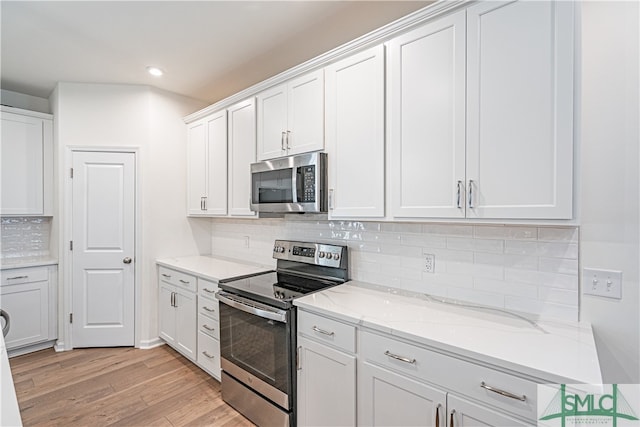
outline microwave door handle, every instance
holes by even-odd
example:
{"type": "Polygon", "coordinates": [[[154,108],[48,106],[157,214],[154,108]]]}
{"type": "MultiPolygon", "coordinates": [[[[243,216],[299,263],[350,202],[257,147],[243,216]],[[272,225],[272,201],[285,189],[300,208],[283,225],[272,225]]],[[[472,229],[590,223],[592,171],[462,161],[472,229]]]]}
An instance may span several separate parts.
{"type": "Polygon", "coordinates": [[[298,171],[300,167],[296,166],[295,165],[292,169],[292,201],[295,203],[299,203],[298,196],[299,192],[298,185],[298,171]]]}

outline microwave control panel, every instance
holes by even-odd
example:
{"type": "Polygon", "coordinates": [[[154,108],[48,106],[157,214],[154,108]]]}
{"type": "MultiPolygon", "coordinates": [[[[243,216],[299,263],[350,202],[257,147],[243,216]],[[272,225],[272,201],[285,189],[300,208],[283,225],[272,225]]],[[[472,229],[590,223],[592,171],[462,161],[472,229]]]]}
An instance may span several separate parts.
{"type": "Polygon", "coordinates": [[[302,194],[298,196],[299,202],[304,203],[311,203],[315,202],[316,197],[315,180],[316,175],[315,170],[315,166],[304,166],[300,168],[302,171],[302,194]]]}

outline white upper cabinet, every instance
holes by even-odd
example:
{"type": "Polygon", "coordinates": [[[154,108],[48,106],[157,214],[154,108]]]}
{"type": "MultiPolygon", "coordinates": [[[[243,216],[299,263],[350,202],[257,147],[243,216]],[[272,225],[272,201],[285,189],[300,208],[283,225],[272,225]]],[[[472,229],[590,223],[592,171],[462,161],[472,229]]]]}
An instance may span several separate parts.
{"type": "Polygon", "coordinates": [[[519,1],[515,2],[481,2],[467,9],[467,183],[468,203],[467,216],[474,218],[545,218],[568,219],[572,217],[573,143],[573,2],[519,1]]]}
{"type": "Polygon", "coordinates": [[[389,42],[388,72],[389,90],[388,110],[390,143],[389,149],[391,212],[394,217],[464,217],[462,188],[465,178],[465,12],[461,11],[423,26],[394,39],[389,42]]]}
{"type": "Polygon", "coordinates": [[[189,125],[188,132],[188,215],[195,216],[223,216],[227,214],[227,110],[222,110],[189,125]]]}
{"type": "Polygon", "coordinates": [[[572,219],[573,146],[573,4],[569,2],[480,2],[467,9],[428,23],[389,42],[389,149],[391,212],[392,218],[564,219],[572,219]]]}
{"type": "Polygon", "coordinates": [[[324,136],[323,132],[324,120],[323,112],[324,104],[323,92],[324,88],[324,79],[323,70],[318,70],[293,79],[284,84],[269,89],[257,95],[257,134],[258,160],[263,160],[285,156],[324,149],[324,136]]]}
{"type": "Polygon", "coordinates": [[[255,97],[242,101],[228,108],[228,169],[229,188],[228,200],[229,216],[255,217],[257,213],[250,210],[251,183],[250,166],[256,159],[256,128],[255,97]]]}
{"type": "Polygon", "coordinates": [[[49,216],[53,214],[53,124],[51,115],[6,107],[2,107],[1,118],[1,194],[0,214],[8,216],[49,216]]]}
{"type": "Polygon", "coordinates": [[[384,216],[385,159],[384,146],[384,46],[380,45],[349,57],[326,67],[325,71],[326,83],[325,93],[326,105],[325,113],[326,149],[328,156],[329,218],[380,218],[384,216]]]}

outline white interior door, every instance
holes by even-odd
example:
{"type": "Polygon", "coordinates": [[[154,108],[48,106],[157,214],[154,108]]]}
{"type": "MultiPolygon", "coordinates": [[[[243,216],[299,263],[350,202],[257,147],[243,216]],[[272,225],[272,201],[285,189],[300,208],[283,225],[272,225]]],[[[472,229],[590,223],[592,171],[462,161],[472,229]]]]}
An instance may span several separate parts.
{"type": "Polygon", "coordinates": [[[72,294],[73,316],[72,331],[74,347],[134,346],[134,284],[135,272],[134,251],[135,189],[135,153],[87,152],[75,151],[73,155],[73,205],[72,294]]]}

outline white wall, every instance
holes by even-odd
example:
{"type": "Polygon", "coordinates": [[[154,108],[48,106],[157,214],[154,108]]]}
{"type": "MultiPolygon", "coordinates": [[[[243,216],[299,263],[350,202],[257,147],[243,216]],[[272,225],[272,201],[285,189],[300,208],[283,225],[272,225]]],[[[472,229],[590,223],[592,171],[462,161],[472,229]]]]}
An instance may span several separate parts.
{"type": "Polygon", "coordinates": [[[580,114],[581,220],[581,264],[583,268],[602,268],[623,271],[622,301],[582,296],[582,319],[592,323],[605,383],[640,383],[640,350],[639,197],[639,108],[639,35],[638,26],[640,9],[638,2],[602,2],[582,2],[582,73],[580,114]]]}
{"type": "Polygon", "coordinates": [[[3,105],[34,111],[45,113],[51,113],[50,103],[48,99],[32,96],[2,89],[0,92],[0,103],[3,105]]]}
{"type": "MultiPolygon", "coordinates": [[[[124,85],[59,83],[51,99],[55,117],[56,146],[58,171],[58,198],[57,221],[62,237],[67,226],[65,208],[69,195],[65,193],[66,172],[70,166],[65,164],[70,147],[88,146],[95,147],[137,147],[140,158],[138,163],[140,222],[141,259],[137,259],[136,268],[141,269],[140,295],[142,303],[140,317],[142,323],[137,326],[141,345],[157,339],[157,284],[154,260],[158,257],[180,254],[202,254],[210,251],[208,222],[189,220],[185,216],[186,205],[184,190],[186,186],[186,134],[182,117],[202,107],[202,102],[160,91],[144,86],[124,85]]],[[[68,272],[63,271],[68,251],[65,244],[60,244],[61,319],[66,318],[69,287],[68,272]]],[[[63,326],[60,330],[62,340],[66,339],[63,326]]]]}

